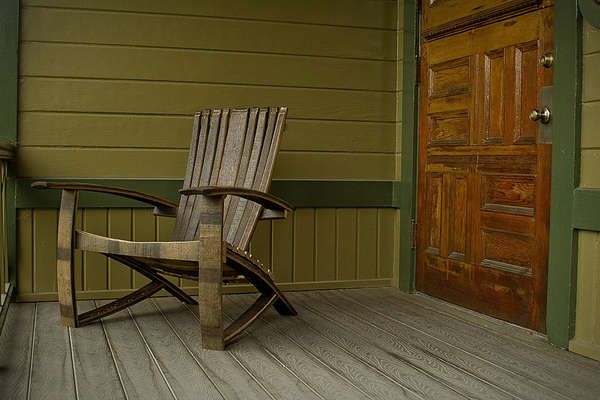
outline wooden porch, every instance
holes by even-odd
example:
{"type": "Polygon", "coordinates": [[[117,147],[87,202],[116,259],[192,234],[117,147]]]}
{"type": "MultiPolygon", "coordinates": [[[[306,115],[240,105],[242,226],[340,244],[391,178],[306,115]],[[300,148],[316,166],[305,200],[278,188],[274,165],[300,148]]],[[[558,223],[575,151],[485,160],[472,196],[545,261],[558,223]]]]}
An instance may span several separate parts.
{"type": "MultiPolygon", "coordinates": [[[[356,289],[289,293],[290,299],[298,308],[299,317],[280,318],[272,309],[226,352],[205,351],[201,349],[196,311],[171,298],[152,299],[84,328],[68,330],[58,325],[58,303],[19,303],[11,305],[0,341],[0,398],[5,399],[236,399],[598,399],[600,392],[600,363],[550,346],[543,337],[512,325],[421,295],[406,295],[396,289],[356,289]]],[[[252,300],[251,295],[231,295],[224,298],[226,319],[230,320],[252,300]]]]}

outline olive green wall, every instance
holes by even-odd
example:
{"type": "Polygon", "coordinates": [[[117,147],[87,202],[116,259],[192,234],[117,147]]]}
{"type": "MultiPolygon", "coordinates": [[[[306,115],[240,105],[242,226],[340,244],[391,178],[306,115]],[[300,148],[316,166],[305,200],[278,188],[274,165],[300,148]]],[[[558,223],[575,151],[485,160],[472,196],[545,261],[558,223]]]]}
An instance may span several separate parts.
{"type": "MultiPolygon", "coordinates": [[[[60,0],[21,0],[18,178],[182,179],[194,112],[207,106],[288,105],[290,112],[274,178],[285,180],[393,181],[399,179],[402,77],[402,12],[403,2],[363,0],[312,0],[266,1],[60,0]]],[[[392,208],[301,208],[286,222],[260,223],[251,250],[273,266],[276,279],[287,289],[330,287],[390,286],[398,268],[398,211],[392,208]]],[[[18,215],[18,295],[20,300],[55,299],[55,236],[57,209],[51,208],[20,208],[18,215]]],[[[93,232],[138,240],[168,239],[171,221],[155,220],[147,209],[87,209],[80,213],[82,227],[93,232]]],[[[79,256],[78,283],[84,297],[109,297],[139,285],[139,278],[96,255],[79,256]]]]}
{"type": "MultiPolygon", "coordinates": [[[[575,337],[571,340],[569,348],[574,351],[600,360],[600,232],[579,231],[579,241],[576,318],[575,331],[575,337]]],[[[600,129],[600,70],[600,31],[584,21],[583,32],[583,78],[582,95],[581,170],[580,183],[581,187],[600,189],[600,129]]]]}

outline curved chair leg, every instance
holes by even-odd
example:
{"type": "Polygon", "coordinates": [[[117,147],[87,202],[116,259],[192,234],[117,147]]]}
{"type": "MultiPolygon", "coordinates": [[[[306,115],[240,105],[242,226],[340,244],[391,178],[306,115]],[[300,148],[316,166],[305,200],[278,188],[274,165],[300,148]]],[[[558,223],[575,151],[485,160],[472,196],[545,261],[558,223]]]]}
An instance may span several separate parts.
{"type": "Polygon", "coordinates": [[[61,205],[58,222],[57,247],[57,276],[58,294],[60,307],[61,323],[66,326],[75,327],[79,325],[77,314],[74,279],[74,228],[77,205],[77,198],[78,192],[74,190],[63,190],[61,197],[61,205]]]}

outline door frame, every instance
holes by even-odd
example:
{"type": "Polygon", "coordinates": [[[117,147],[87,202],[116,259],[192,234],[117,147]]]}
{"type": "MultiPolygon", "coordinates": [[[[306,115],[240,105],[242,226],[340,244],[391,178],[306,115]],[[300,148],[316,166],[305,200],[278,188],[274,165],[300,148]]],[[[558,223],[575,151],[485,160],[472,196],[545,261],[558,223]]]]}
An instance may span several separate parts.
{"type": "MultiPolygon", "coordinates": [[[[574,334],[577,279],[577,259],[578,251],[577,232],[573,223],[575,190],[579,185],[580,165],[582,46],[582,19],[577,3],[571,0],[555,0],[554,11],[554,54],[556,62],[554,72],[554,131],[552,160],[548,276],[547,295],[547,338],[553,345],[566,348],[574,334]]],[[[418,113],[419,95],[418,69],[419,63],[418,54],[420,34],[418,0],[404,0],[403,48],[403,57],[402,130],[400,201],[400,263],[398,284],[400,289],[406,292],[415,292],[416,254],[413,244],[414,239],[412,222],[416,216],[418,158],[418,113]]]]}

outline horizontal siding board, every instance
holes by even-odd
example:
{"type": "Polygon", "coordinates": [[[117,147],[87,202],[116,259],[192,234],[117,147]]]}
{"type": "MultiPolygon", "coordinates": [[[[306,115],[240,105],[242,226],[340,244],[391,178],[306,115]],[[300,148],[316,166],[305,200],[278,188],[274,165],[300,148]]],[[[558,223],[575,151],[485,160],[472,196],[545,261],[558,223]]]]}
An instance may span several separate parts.
{"type": "Polygon", "coordinates": [[[600,188],[600,174],[597,172],[600,171],[600,149],[585,149],[581,151],[581,167],[580,184],[582,187],[593,188],[600,188]]]}
{"type": "MultiPolygon", "coordinates": [[[[62,147],[77,146],[81,147],[154,148],[189,149],[192,121],[192,116],[175,116],[96,114],[41,112],[20,112],[19,117],[19,126],[23,134],[19,141],[21,146],[49,146],[62,147]]],[[[282,141],[282,150],[305,151],[371,152],[384,153],[394,153],[395,129],[394,123],[374,122],[324,121],[288,119],[282,141]]]]}
{"type": "Polygon", "coordinates": [[[144,80],[163,81],[229,83],[234,84],[374,90],[393,91],[395,87],[396,62],[392,61],[361,60],[298,56],[173,49],[163,49],[117,46],[83,45],[56,43],[24,42],[20,48],[20,76],[33,76],[144,80]]]}
{"type": "Polygon", "coordinates": [[[600,29],[592,27],[589,23],[585,22],[583,25],[583,54],[589,54],[597,52],[600,52],[600,29]]]}
{"type": "Polygon", "coordinates": [[[600,65],[600,52],[583,56],[583,75],[582,79],[584,83],[582,86],[582,99],[584,102],[600,100],[600,73],[598,73],[598,65],[600,65]]]}
{"type": "Polygon", "coordinates": [[[214,107],[249,106],[258,102],[263,105],[286,105],[290,108],[289,118],[341,120],[378,121],[394,122],[395,118],[394,93],[317,89],[290,88],[255,86],[238,86],[215,84],[199,84],[160,82],[47,78],[29,78],[21,79],[19,106],[20,111],[40,111],[122,113],[192,116],[197,110],[214,107]]]}
{"type": "Polygon", "coordinates": [[[38,6],[49,7],[136,12],[189,15],[243,19],[253,19],[279,22],[283,21],[301,23],[351,26],[384,29],[396,29],[396,1],[346,0],[286,0],[284,8],[279,0],[261,0],[261,7],[256,7],[255,3],[246,0],[214,1],[207,0],[203,1],[192,0],[169,2],[162,0],[131,0],[127,1],[117,0],[25,0],[21,3],[27,7],[38,6]]]}
{"type": "Polygon", "coordinates": [[[158,47],[200,49],[310,55],[333,57],[379,59],[395,60],[396,31],[364,29],[360,28],[317,25],[291,24],[259,21],[209,18],[189,16],[91,11],[76,9],[27,8],[22,9],[22,22],[21,41],[30,41],[69,42],[101,44],[136,45],[158,47]],[[352,46],[340,46],[340,43],[352,43],[352,46]]]}
{"type": "Polygon", "coordinates": [[[600,127],[600,101],[596,102],[582,104],[582,116],[581,121],[582,127],[581,132],[581,148],[586,149],[595,148],[600,149],[600,135],[597,128],[600,127]]]}
{"type": "MultiPolygon", "coordinates": [[[[176,179],[183,177],[188,150],[142,149],[65,148],[43,147],[20,147],[17,156],[19,177],[72,177],[91,178],[100,176],[108,178],[133,178],[176,179]]],[[[394,180],[394,154],[370,153],[289,152],[281,151],[278,157],[274,173],[274,179],[338,179],[361,180],[394,180]]]]}
{"type": "Polygon", "coordinates": [[[574,202],[572,219],[574,228],[583,230],[600,231],[600,213],[597,212],[600,210],[600,189],[593,189],[577,188],[573,194],[573,202],[574,202]]]}

